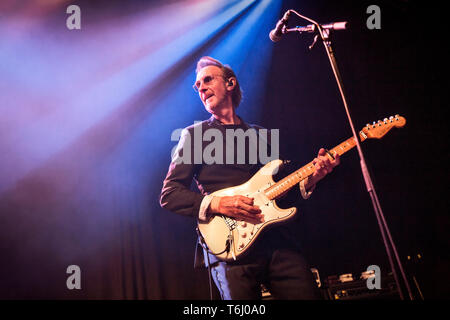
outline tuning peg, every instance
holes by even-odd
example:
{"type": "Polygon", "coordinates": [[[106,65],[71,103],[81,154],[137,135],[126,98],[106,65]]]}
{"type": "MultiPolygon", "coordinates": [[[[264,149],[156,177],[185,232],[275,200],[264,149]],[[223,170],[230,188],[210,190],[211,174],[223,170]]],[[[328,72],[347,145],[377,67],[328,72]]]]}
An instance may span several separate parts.
{"type": "Polygon", "coordinates": [[[377,122],[373,121],[372,126],[374,129],[376,127],[376,123],[377,122]]]}
{"type": "Polygon", "coordinates": [[[386,122],[387,124],[388,118],[384,118],[383,121],[386,125],[386,122]]]}

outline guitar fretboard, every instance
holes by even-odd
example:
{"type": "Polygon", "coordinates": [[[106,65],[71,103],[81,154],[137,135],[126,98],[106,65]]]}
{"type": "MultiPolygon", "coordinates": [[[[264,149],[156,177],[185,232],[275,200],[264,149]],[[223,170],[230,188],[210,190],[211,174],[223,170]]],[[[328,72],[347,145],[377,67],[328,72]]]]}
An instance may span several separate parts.
{"type": "MultiPolygon", "coordinates": [[[[296,185],[301,181],[313,174],[315,170],[313,162],[311,162],[302,167],[279,181],[264,191],[267,197],[271,200],[276,199],[296,185]]],[[[341,155],[355,147],[356,143],[353,137],[351,137],[338,145],[329,151],[333,156],[337,154],[341,155]]],[[[361,140],[364,141],[363,137],[361,140]]]]}

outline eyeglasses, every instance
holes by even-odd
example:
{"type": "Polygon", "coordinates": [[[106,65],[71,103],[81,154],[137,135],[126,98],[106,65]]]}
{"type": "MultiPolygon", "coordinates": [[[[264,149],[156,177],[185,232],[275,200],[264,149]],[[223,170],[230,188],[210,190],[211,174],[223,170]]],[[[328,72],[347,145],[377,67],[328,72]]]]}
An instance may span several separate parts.
{"type": "Polygon", "coordinates": [[[212,75],[209,75],[202,78],[204,79],[197,80],[193,86],[194,91],[198,93],[199,91],[199,89],[203,81],[203,84],[208,85],[215,79],[218,77],[223,77],[223,75],[215,74],[212,75]]]}

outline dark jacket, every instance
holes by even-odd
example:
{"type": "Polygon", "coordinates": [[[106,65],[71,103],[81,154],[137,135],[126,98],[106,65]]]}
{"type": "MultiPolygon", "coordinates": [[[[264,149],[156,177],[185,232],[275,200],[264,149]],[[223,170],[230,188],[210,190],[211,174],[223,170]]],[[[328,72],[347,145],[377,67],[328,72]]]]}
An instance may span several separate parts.
{"type": "MultiPolygon", "coordinates": [[[[263,129],[259,126],[246,124],[242,119],[240,125],[225,125],[213,117],[209,119],[198,123],[184,129],[163,184],[160,201],[162,207],[175,213],[198,218],[201,202],[206,195],[221,189],[242,184],[251,178],[263,165],[258,157],[257,163],[249,163],[249,149],[251,145],[249,139],[246,140],[245,148],[246,162],[242,164],[237,164],[238,156],[237,143],[234,143],[234,162],[227,165],[227,156],[231,151],[231,145],[226,139],[226,129],[256,130],[263,129]],[[202,153],[212,141],[204,141],[199,134],[203,134],[210,129],[220,130],[225,141],[222,141],[223,149],[222,155],[212,153],[223,160],[218,163],[206,164],[202,153]],[[194,180],[200,192],[193,190],[191,185],[194,180]]],[[[196,254],[196,267],[202,258],[196,254]]],[[[270,139],[266,140],[267,147],[270,153],[270,139]]],[[[210,255],[211,264],[217,259],[210,255]]],[[[278,241],[285,243],[290,240],[278,239],[278,241]]],[[[260,140],[266,137],[259,136],[260,140]]],[[[271,134],[266,134],[269,139],[271,134]]]]}

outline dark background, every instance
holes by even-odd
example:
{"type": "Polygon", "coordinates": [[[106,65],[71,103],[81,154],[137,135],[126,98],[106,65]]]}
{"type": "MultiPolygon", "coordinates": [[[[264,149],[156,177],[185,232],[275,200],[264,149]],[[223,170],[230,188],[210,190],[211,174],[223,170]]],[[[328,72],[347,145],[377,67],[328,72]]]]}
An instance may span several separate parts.
{"type": "MultiPolygon", "coordinates": [[[[422,287],[425,297],[448,297],[448,279],[445,274],[448,267],[448,237],[446,231],[449,225],[444,183],[448,176],[444,163],[448,162],[447,132],[445,128],[442,75],[445,61],[444,48],[440,46],[439,29],[422,27],[439,21],[438,9],[409,1],[384,1],[376,3],[337,2],[319,1],[308,9],[308,16],[323,21],[349,21],[348,32],[334,32],[333,42],[356,131],[360,130],[365,124],[396,114],[404,116],[407,121],[405,128],[392,131],[380,141],[368,140],[362,146],[382,208],[403,264],[410,276],[415,275],[422,287]],[[366,26],[367,15],[365,11],[369,4],[379,4],[382,14],[381,30],[369,30],[366,26]],[[423,259],[417,259],[419,253],[423,259]]],[[[319,41],[310,53],[307,47],[312,41],[312,37],[299,37],[289,34],[276,45],[266,99],[267,123],[279,123],[274,127],[287,128],[281,141],[287,141],[285,153],[304,164],[322,146],[331,147],[352,135],[325,50],[319,41]],[[272,116],[277,109],[285,111],[272,116]]],[[[376,260],[383,270],[390,270],[385,250],[370,199],[361,174],[357,152],[355,150],[343,156],[341,166],[323,182],[305,206],[299,227],[304,246],[312,264],[318,267],[322,274],[358,273],[376,260]]],[[[290,1],[283,9],[296,8],[296,1],[290,1]]]]}
{"type": "MultiPolygon", "coordinates": [[[[448,153],[444,98],[448,86],[443,78],[447,53],[440,35],[440,13],[444,8],[430,7],[415,2],[398,0],[377,2],[323,1],[284,1],[279,17],[288,9],[295,9],[320,22],[349,21],[349,30],[333,33],[333,45],[342,76],[356,130],[360,130],[365,124],[397,114],[405,117],[407,121],[405,128],[392,130],[380,141],[370,140],[363,143],[363,150],[388,224],[409,280],[414,274],[426,299],[448,298],[448,218],[446,190],[448,153]],[[366,9],[371,3],[381,7],[381,30],[368,30],[366,9]]],[[[0,195],[1,235],[0,297],[6,299],[209,299],[207,271],[192,269],[195,239],[195,220],[168,213],[159,207],[158,200],[161,184],[167,169],[171,146],[167,146],[157,163],[147,163],[142,166],[158,170],[156,174],[148,174],[148,183],[130,207],[120,207],[121,187],[101,186],[97,188],[112,191],[108,201],[98,202],[82,190],[97,183],[97,176],[70,176],[61,190],[56,180],[47,178],[47,174],[65,170],[56,156],[48,163],[23,179],[12,189],[0,195]],[[75,263],[82,268],[82,290],[67,290],[65,267],[75,263]],[[98,234],[99,243],[93,246],[84,232],[98,234]],[[108,211],[113,219],[103,221],[94,214],[108,211]],[[77,203],[89,204],[89,213],[80,210],[77,203]],[[123,212],[134,219],[122,219],[123,212]]],[[[264,95],[258,102],[263,115],[260,125],[270,128],[280,128],[282,154],[302,165],[310,161],[321,147],[333,147],[352,135],[330,66],[321,41],[309,52],[312,35],[289,35],[274,45],[272,61],[269,66],[264,95]]],[[[358,275],[370,265],[377,264],[385,275],[390,268],[375,216],[360,171],[357,151],[353,150],[342,157],[342,164],[325,180],[320,182],[312,197],[302,206],[299,218],[295,222],[305,255],[312,266],[317,268],[322,278],[347,273],[358,275]]],[[[98,1],[91,9],[103,10],[107,7],[117,14],[150,6],[144,1],[134,1],[127,5],[117,1],[98,1]]],[[[208,53],[206,44],[203,51],[188,57],[172,70],[172,76],[192,70],[198,57],[208,53]]],[[[247,119],[245,99],[238,112],[247,119]]],[[[80,155],[80,149],[76,146],[66,154],[80,155]]],[[[266,35],[277,21],[270,21],[267,27],[266,35]]],[[[304,25],[303,21],[292,18],[293,24],[304,25]]],[[[102,142],[94,130],[90,135],[102,142]]],[[[258,59],[257,51],[248,60],[258,59]]]]}

